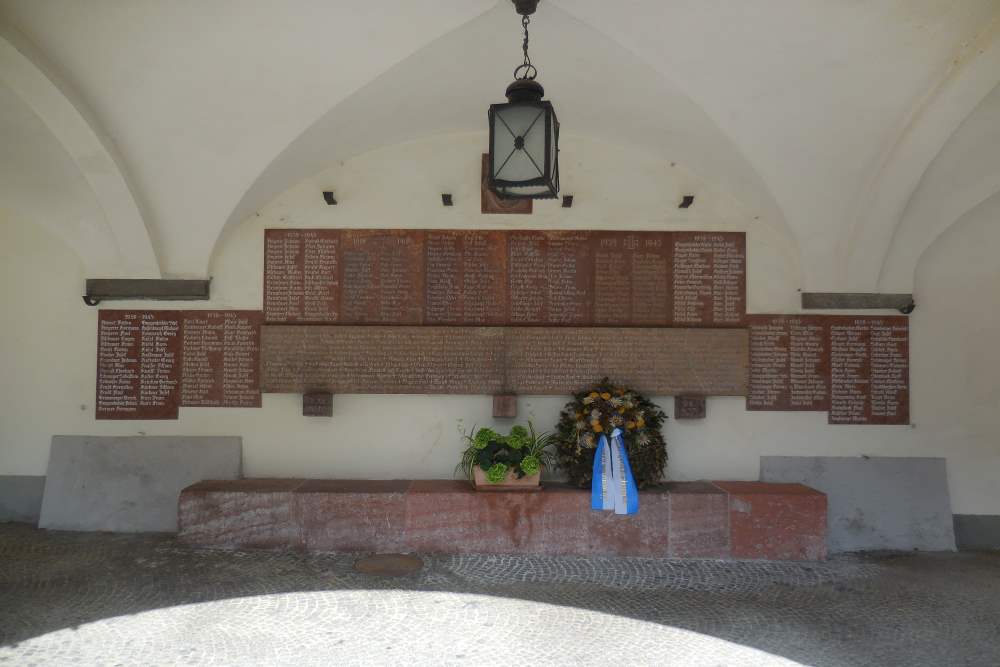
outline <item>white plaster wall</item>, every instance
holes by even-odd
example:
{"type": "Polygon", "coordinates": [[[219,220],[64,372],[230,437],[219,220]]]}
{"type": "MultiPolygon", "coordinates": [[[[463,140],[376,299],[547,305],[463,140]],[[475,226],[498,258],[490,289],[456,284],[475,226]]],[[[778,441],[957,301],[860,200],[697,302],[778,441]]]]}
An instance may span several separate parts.
{"type": "MultiPolygon", "coordinates": [[[[82,304],[83,269],[73,253],[39,226],[0,215],[0,474],[44,474],[51,434],[241,435],[244,439],[246,474],[253,476],[424,478],[451,476],[460,448],[457,427],[492,423],[489,396],[336,396],[333,419],[303,419],[299,395],[264,395],[262,409],[182,408],[178,421],[114,422],[93,420],[97,310],[82,304]]],[[[533,216],[483,216],[479,214],[479,153],[486,140],[480,133],[438,137],[364,154],[291,189],[226,235],[213,259],[213,301],[180,307],[260,308],[262,295],[263,230],[268,227],[406,227],[672,229],[722,229],[748,232],[749,310],[756,312],[797,312],[800,266],[784,233],[755,221],[735,201],[683,168],[631,150],[569,136],[562,155],[564,192],[577,197],[568,211],[554,202],[538,202],[533,216]],[[675,206],[683,192],[697,195],[693,209],[680,212],[675,206]],[[319,192],[332,187],[340,205],[326,207],[319,192]],[[455,207],[441,207],[441,192],[455,195],[455,207]]],[[[751,413],[738,398],[710,398],[706,421],[666,423],[671,479],[756,479],[760,455],[830,455],[947,456],[954,512],[972,514],[1000,514],[1000,489],[993,483],[1000,460],[1000,396],[995,379],[1000,369],[995,340],[1000,339],[1000,315],[996,310],[1000,265],[994,249],[1000,245],[1000,200],[992,200],[967,216],[927,252],[918,267],[917,309],[912,317],[912,414],[916,426],[828,426],[825,413],[751,413]]],[[[522,397],[518,412],[544,429],[552,426],[565,397],[522,397]]],[[[657,400],[670,415],[673,401],[662,396],[657,400]]],[[[109,307],[150,306],[123,302],[109,307]]]]}

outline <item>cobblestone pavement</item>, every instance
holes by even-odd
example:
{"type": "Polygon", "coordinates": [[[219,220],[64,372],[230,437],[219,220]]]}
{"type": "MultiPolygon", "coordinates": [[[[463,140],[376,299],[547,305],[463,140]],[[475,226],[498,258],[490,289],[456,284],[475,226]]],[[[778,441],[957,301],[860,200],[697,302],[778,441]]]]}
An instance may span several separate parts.
{"type": "Polygon", "coordinates": [[[423,571],[403,578],[378,578],[353,571],[356,555],[250,551],[232,552],[193,549],[178,544],[172,536],[45,532],[18,524],[0,525],[0,665],[451,665],[455,664],[612,665],[838,665],[1000,665],[1000,554],[921,554],[840,557],[821,564],[808,564],[516,556],[426,556],[423,571]]]}

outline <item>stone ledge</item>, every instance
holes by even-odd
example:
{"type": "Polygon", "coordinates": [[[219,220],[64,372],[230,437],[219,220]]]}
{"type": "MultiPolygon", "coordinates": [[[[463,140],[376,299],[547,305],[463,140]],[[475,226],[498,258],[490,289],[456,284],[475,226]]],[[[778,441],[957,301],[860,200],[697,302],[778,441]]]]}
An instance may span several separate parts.
{"type": "Polygon", "coordinates": [[[201,482],[182,490],[179,502],[180,539],[192,545],[228,548],[283,548],[322,551],[457,553],[512,553],[732,559],[821,560],[826,556],[826,496],[804,485],[749,482],[673,482],[642,492],[638,515],[622,516],[590,510],[590,492],[560,484],[545,484],[542,493],[478,493],[464,480],[359,480],[245,479],[201,482]]]}

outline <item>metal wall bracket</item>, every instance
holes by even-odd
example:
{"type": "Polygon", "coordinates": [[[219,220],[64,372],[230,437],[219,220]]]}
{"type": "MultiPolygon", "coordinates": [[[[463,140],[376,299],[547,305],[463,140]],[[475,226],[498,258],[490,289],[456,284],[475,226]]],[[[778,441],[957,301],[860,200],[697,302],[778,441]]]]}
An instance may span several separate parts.
{"type": "Polygon", "coordinates": [[[95,306],[103,301],[118,300],[160,300],[175,301],[208,300],[210,292],[210,279],[87,279],[86,284],[86,293],[82,298],[87,305],[95,306]]]}
{"type": "Polygon", "coordinates": [[[905,314],[910,314],[915,307],[912,294],[864,293],[851,293],[803,292],[800,297],[803,310],[842,310],[893,309],[905,314]]]}

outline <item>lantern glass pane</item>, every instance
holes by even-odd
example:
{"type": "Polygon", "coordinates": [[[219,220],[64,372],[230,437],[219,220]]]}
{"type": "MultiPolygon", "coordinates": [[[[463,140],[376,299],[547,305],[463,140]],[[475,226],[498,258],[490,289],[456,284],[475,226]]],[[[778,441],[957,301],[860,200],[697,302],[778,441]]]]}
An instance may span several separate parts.
{"type": "Polygon", "coordinates": [[[546,147],[545,142],[545,133],[546,119],[545,109],[529,105],[511,105],[496,110],[493,132],[494,178],[509,181],[524,181],[544,177],[546,147]],[[523,139],[523,147],[517,148],[515,142],[519,137],[523,139]]]}

